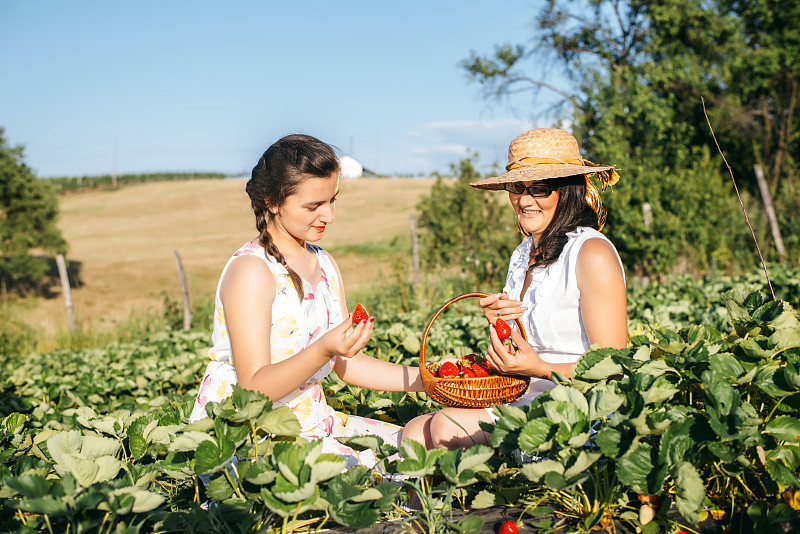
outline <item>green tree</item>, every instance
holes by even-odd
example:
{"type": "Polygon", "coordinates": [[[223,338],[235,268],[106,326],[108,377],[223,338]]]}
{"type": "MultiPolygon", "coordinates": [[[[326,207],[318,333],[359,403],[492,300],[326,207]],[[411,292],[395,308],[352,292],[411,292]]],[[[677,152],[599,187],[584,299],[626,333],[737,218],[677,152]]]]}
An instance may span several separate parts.
{"type": "MultiPolygon", "coordinates": [[[[794,2],[675,0],[599,0],[561,1],[549,0],[537,18],[537,38],[532,46],[506,44],[487,57],[473,53],[463,66],[492,95],[504,95],[528,86],[537,97],[540,90],[553,88],[545,57],[564,72],[570,88],[559,88],[571,116],[573,133],[578,137],[585,158],[616,164],[623,171],[623,180],[606,197],[610,215],[607,233],[617,244],[628,268],[643,274],[666,274],[673,270],[703,270],[718,259],[749,266],[756,258],[752,241],[706,122],[701,96],[706,100],[712,124],[745,192],[748,213],[759,209],[751,164],[761,162],[768,168],[780,208],[794,204],[783,183],[792,184],[791,166],[797,142],[792,72],[799,68],[788,64],[798,55],[797,20],[800,9],[794,2]]],[[[797,215],[786,210],[780,224],[789,231],[797,215]]]]}
{"type": "Polygon", "coordinates": [[[439,177],[428,195],[422,198],[418,205],[421,247],[420,256],[425,266],[431,269],[444,269],[445,273],[453,267],[462,275],[466,275],[478,290],[499,290],[504,283],[510,254],[522,238],[516,233],[514,215],[510,207],[500,203],[503,193],[493,193],[472,188],[469,184],[482,178],[470,159],[462,159],[458,165],[452,167],[455,180],[439,177]]]}
{"type": "Polygon", "coordinates": [[[0,281],[7,287],[23,289],[34,287],[42,281],[48,273],[48,262],[33,256],[30,252],[40,250],[53,254],[66,252],[67,245],[56,225],[58,210],[58,197],[46,180],[37,178],[23,160],[23,148],[9,146],[4,136],[4,129],[0,128],[0,257],[0,281]]]}

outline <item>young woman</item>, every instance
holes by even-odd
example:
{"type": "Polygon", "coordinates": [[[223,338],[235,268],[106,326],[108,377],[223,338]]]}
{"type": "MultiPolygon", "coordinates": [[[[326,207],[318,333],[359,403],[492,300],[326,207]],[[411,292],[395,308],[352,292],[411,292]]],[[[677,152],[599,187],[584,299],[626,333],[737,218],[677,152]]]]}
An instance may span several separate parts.
{"type": "MultiPolygon", "coordinates": [[[[604,186],[615,184],[619,177],[612,166],[596,165],[581,158],[575,138],[567,132],[557,129],[537,129],[523,133],[511,142],[506,174],[473,182],[472,187],[489,190],[506,190],[520,230],[525,237],[511,256],[505,287],[502,292],[479,300],[490,325],[490,343],[487,356],[493,367],[503,373],[532,377],[528,391],[511,405],[528,404],[539,394],[555,386],[549,379],[553,371],[569,377],[573,365],[591,345],[624,348],[627,343],[627,319],[625,282],[622,264],[614,246],[599,230],[604,223],[604,213],[597,190],[588,176],[596,172],[604,186]],[[518,349],[510,351],[498,338],[493,327],[498,317],[512,326],[512,340],[518,349]],[[520,319],[528,336],[527,343],[514,326],[514,319],[520,319]]],[[[446,408],[438,412],[417,417],[405,427],[403,439],[414,439],[429,448],[439,447],[456,448],[487,442],[488,437],[479,426],[480,422],[494,423],[496,419],[491,409],[446,408]]]]}
{"type": "Polygon", "coordinates": [[[218,402],[230,396],[232,384],[264,393],[272,399],[275,406],[288,405],[300,421],[303,438],[324,440],[323,451],[344,455],[350,465],[371,462],[371,452],[357,453],[332,438],[365,434],[378,435],[392,445],[398,446],[401,428],[381,421],[346,415],[335,411],[326,403],[320,381],[333,370],[343,380],[355,385],[386,391],[424,391],[418,368],[397,365],[366,356],[361,352],[373,330],[373,319],[365,320],[351,328],[353,314],[348,314],[344,289],[339,270],[333,258],[314,243],[322,239],[328,225],[334,221],[334,203],[339,190],[339,162],[330,146],[310,136],[292,134],[277,141],[260,158],[246,187],[255,216],[259,237],[241,247],[228,261],[222,272],[216,293],[211,357],[191,417],[194,421],[206,416],[205,405],[209,402],[218,402]]]}

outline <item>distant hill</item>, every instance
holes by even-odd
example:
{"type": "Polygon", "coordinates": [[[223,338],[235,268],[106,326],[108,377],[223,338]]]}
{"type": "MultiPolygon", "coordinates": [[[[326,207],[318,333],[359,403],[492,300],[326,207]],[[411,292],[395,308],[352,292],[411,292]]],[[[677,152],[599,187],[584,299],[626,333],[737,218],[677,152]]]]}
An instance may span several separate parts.
{"type": "MultiPolygon", "coordinates": [[[[192,299],[213,297],[219,274],[228,258],[238,247],[256,236],[254,220],[242,180],[205,179],[175,180],[127,183],[125,187],[92,190],[60,196],[59,226],[70,247],[66,259],[77,269],[72,294],[77,319],[93,326],[111,325],[136,313],[161,308],[166,294],[177,300],[181,297],[173,251],[179,251],[186,272],[192,299]]],[[[427,194],[435,179],[403,178],[343,180],[336,204],[335,221],[319,244],[333,253],[341,271],[347,292],[369,287],[391,273],[391,261],[385,257],[387,247],[396,258],[410,257],[409,218],[421,196],[427,194]]],[[[61,298],[35,300],[25,311],[23,320],[36,327],[49,329],[63,322],[64,304],[61,298]]]]}

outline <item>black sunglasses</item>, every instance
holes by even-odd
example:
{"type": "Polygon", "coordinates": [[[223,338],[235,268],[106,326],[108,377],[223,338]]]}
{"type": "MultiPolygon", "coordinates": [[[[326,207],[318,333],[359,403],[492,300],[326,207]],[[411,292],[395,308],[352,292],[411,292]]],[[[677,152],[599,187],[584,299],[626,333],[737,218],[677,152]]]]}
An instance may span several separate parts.
{"type": "Polygon", "coordinates": [[[503,184],[503,188],[510,193],[520,195],[526,192],[532,197],[537,198],[542,198],[547,197],[557,188],[540,181],[539,182],[535,182],[531,185],[526,187],[521,182],[509,182],[503,184]]]}

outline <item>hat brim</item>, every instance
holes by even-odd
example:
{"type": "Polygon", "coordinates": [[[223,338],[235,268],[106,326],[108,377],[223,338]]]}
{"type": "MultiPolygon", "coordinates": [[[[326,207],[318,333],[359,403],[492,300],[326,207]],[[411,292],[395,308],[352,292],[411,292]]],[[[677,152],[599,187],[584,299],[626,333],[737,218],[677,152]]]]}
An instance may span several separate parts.
{"type": "Polygon", "coordinates": [[[499,176],[487,178],[469,184],[477,189],[490,190],[502,190],[505,183],[529,181],[536,181],[571,176],[601,172],[616,168],[613,166],[585,166],[565,164],[539,164],[513,169],[499,176]]]}

